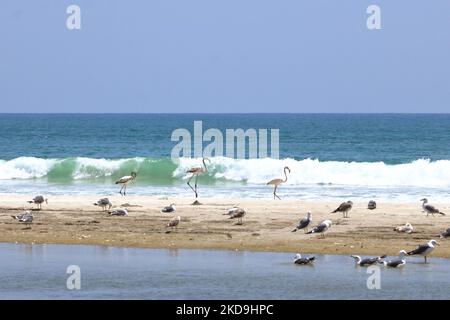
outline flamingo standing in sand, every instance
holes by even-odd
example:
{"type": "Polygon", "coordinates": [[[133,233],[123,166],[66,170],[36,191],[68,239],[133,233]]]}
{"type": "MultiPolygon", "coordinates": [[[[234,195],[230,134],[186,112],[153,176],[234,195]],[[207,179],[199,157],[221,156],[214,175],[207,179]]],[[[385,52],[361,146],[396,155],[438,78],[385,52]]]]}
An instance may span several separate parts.
{"type": "MultiPolygon", "coordinates": [[[[203,165],[203,167],[197,167],[187,170],[187,173],[191,173],[192,174],[187,183],[192,190],[194,191],[196,199],[198,198],[197,188],[197,184],[198,176],[207,172],[208,172],[208,170],[205,161],[211,162],[210,159],[205,157],[205,158],[202,159],[203,165]],[[193,188],[190,182],[195,176],[195,183],[193,188]]],[[[197,199],[194,203],[198,204],[198,203],[197,199]]]]}
{"type": "Polygon", "coordinates": [[[276,194],[276,191],[279,185],[283,183],[287,182],[288,177],[287,176],[287,172],[285,171],[289,171],[289,173],[291,172],[289,167],[285,166],[284,169],[285,179],[274,179],[268,182],[266,185],[274,185],[274,192],[273,190],[274,199],[277,198],[280,200],[282,199],[276,194]]]}
{"type": "Polygon", "coordinates": [[[137,175],[137,173],[133,171],[129,176],[124,176],[115,182],[115,184],[122,184],[122,188],[120,189],[119,193],[124,196],[126,195],[126,191],[128,183],[129,183],[135,179],[137,175]],[[123,190],[123,194],[122,192],[123,190]]]}

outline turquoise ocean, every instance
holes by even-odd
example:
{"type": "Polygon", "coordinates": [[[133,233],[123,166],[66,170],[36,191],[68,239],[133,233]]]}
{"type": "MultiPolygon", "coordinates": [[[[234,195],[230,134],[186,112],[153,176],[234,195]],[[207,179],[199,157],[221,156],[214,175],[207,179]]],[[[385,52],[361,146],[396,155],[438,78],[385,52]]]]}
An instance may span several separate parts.
{"type": "MultiPolygon", "coordinates": [[[[199,178],[200,197],[218,196],[256,198],[271,198],[271,188],[265,185],[268,180],[283,176],[283,166],[289,166],[291,170],[287,183],[280,188],[279,193],[283,198],[305,199],[332,199],[341,198],[364,199],[372,198],[390,201],[416,201],[425,196],[437,201],[450,201],[450,115],[438,114],[0,114],[0,193],[31,194],[85,194],[108,195],[118,192],[114,180],[135,170],[139,175],[128,194],[160,196],[192,196],[191,191],[186,184],[189,175],[185,173],[188,168],[201,165],[201,158],[182,158],[177,161],[171,160],[171,152],[177,142],[171,140],[172,131],[185,127],[193,136],[194,121],[202,121],[203,129],[217,128],[225,135],[225,129],[279,129],[279,159],[238,159],[219,156],[212,157],[208,173],[199,178]]],[[[204,142],[204,148],[211,142],[204,142]]]]}

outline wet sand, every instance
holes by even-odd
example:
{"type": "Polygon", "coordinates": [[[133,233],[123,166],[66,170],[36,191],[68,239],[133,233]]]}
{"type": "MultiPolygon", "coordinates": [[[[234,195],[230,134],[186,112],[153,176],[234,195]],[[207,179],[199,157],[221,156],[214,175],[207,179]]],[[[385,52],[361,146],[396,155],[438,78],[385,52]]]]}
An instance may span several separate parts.
{"type": "Polygon", "coordinates": [[[348,218],[344,219],[340,213],[331,213],[340,203],[297,201],[293,200],[210,198],[200,199],[202,205],[192,206],[193,198],[162,199],[142,196],[113,196],[109,197],[115,207],[128,207],[129,216],[123,217],[110,216],[92,203],[99,197],[79,196],[49,196],[49,205],[43,205],[42,211],[34,211],[34,221],[29,227],[11,218],[10,216],[35,207],[25,202],[31,197],[10,194],[0,196],[0,242],[71,244],[84,244],[152,248],[189,248],[311,253],[376,255],[386,254],[395,255],[402,249],[409,250],[431,239],[437,239],[441,244],[431,256],[450,257],[450,240],[439,239],[439,233],[450,227],[450,205],[434,203],[442,212],[448,212],[447,216],[426,217],[421,208],[421,203],[383,203],[377,200],[378,208],[373,211],[366,209],[367,203],[356,202],[348,218]],[[291,232],[308,210],[313,212],[313,226],[325,219],[332,219],[333,225],[322,240],[318,235],[306,235],[303,231],[291,232]],[[248,211],[241,226],[224,215],[229,207],[237,203],[248,211]],[[415,229],[414,233],[406,234],[393,231],[394,227],[407,223],[411,223],[415,229]],[[175,215],[181,215],[181,222],[178,228],[169,229],[164,226],[175,215]],[[177,210],[175,214],[160,213],[161,208],[173,202],[177,205],[177,210]]]}

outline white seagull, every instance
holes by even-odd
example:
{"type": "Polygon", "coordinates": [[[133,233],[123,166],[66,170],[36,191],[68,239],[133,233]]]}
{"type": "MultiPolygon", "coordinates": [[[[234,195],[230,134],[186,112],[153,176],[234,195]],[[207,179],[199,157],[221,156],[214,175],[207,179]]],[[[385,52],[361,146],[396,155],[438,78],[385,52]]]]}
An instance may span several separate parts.
{"type": "Polygon", "coordinates": [[[407,255],[420,255],[424,257],[425,261],[426,264],[427,260],[427,256],[431,254],[434,250],[436,245],[439,245],[436,240],[431,240],[426,244],[420,245],[415,249],[411,251],[407,252],[407,255]]]}
{"type": "Polygon", "coordinates": [[[136,178],[137,174],[137,173],[133,171],[129,176],[124,176],[115,182],[115,184],[122,184],[122,186],[119,192],[120,194],[124,196],[126,195],[127,185],[136,178]],[[123,190],[123,194],[122,192],[123,190]]]}
{"type": "Polygon", "coordinates": [[[301,219],[296,227],[292,232],[296,232],[298,230],[304,229],[306,234],[307,230],[308,232],[308,227],[312,222],[312,213],[309,211],[308,210],[306,217],[305,217],[301,219]]]}
{"type": "Polygon", "coordinates": [[[96,206],[98,206],[102,207],[103,211],[107,210],[106,208],[108,207],[108,211],[112,206],[112,204],[108,198],[102,198],[97,201],[98,202],[92,203],[96,206]]]}
{"type": "Polygon", "coordinates": [[[401,232],[405,233],[410,234],[412,233],[414,229],[412,225],[409,223],[407,223],[403,226],[399,226],[395,228],[394,227],[394,231],[401,232]]]}
{"type": "Polygon", "coordinates": [[[398,267],[402,267],[406,264],[406,260],[405,257],[407,254],[408,253],[404,250],[402,250],[399,252],[399,256],[398,258],[386,261],[380,261],[380,264],[382,264],[387,267],[391,267],[395,268],[398,267]]]}
{"type": "Polygon", "coordinates": [[[325,220],[320,224],[315,227],[311,230],[306,233],[307,234],[317,233],[321,233],[322,238],[325,238],[325,231],[326,231],[331,227],[332,223],[332,221],[330,220],[325,220]]]}
{"type": "Polygon", "coordinates": [[[38,210],[41,210],[42,206],[42,203],[44,203],[48,204],[48,199],[41,195],[37,195],[39,196],[35,196],[32,200],[28,201],[28,203],[32,203],[37,204],[38,208],[38,210]]]}
{"type": "Polygon", "coordinates": [[[128,216],[128,212],[127,209],[123,208],[121,208],[111,211],[109,211],[109,215],[114,216],[128,216]]]}
{"type": "Polygon", "coordinates": [[[442,215],[444,215],[446,214],[440,211],[440,210],[436,208],[432,205],[428,203],[428,199],[426,198],[424,198],[419,201],[422,201],[422,205],[423,211],[427,213],[427,217],[430,214],[432,214],[433,217],[435,213],[442,215]]]}
{"type": "Polygon", "coordinates": [[[385,257],[386,259],[386,255],[381,256],[377,257],[366,258],[362,259],[359,255],[351,255],[352,258],[355,259],[355,263],[360,266],[368,266],[373,264],[377,262],[381,262],[385,257]]]}
{"type": "Polygon", "coordinates": [[[314,262],[315,258],[314,256],[305,258],[302,258],[301,254],[297,253],[294,259],[294,262],[295,264],[304,265],[310,264],[314,262]]]}

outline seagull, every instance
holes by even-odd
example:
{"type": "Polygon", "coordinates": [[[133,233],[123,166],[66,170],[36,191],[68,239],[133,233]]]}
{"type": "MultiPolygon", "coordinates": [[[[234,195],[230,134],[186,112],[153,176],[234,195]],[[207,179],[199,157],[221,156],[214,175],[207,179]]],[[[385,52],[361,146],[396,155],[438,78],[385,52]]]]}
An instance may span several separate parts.
{"type": "Polygon", "coordinates": [[[39,196],[35,196],[32,200],[26,202],[31,203],[37,204],[38,208],[38,210],[41,210],[42,206],[42,203],[44,203],[48,204],[48,199],[43,197],[42,195],[37,195],[39,196]]]}
{"type": "Polygon", "coordinates": [[[32,223],[33,219],[33,215],[29,212],[31,211],[25,211],[25,212],[16,216],[14,216],[12,215],[11,217],[19,221],[19,222],[28,223],[32,223]]]}
{"type": "Polygon", "coordinates": [[[395,228],[394,227],[394,231],[408,233],[408,234],[412,233],[414,229],[410,223],[407,223],[403,226],[399,226],[395,228]]]}
{"type": "Polygon", "coordinates": [[[440,238],[445,238],[450,237],[450,229],[449,227],[446,231],[440,234],[440,238]]]}
{"type": "Polygon", "coordinates": [[[306,217],[301,219],[296,227],[292,232],[296,232],[298,230],[305,229],[305,233],[306,232],[308,231],[307,227],[312,223],[312,219],[311,217],[312,215],[310,211],[308,211],[306,217]]]}
{"type": "Polygon", "coordinates": [[[399,253],[399,257],[395,259],[387,261],[380,261],[379,263],[384,265],[384,266],[396,268],[397,267],[403,267],[406,263],[405,255],[407,255],[407,253],[405,250],[401,250],[399,253]]]}
{"type": "Polygon", "coordinates": [[[407,252],[407,255],[419,255],[424,256],[425,262],[426,264],[427,260],[427,256],[433,252],[434,250],[436,245],[439,245],[436,240],[431,240],[426,244],[420,245],[415,249],[411,251],[407,252]]]}
{"type": "Polygon", "coordinates": [[[110,208],[111,210],[112,204],[108,198],[102,198],[97,201],[98,202],[92,203],[96,206],[98,206],[102,207],[103,211],[107,210],[106,209],[107,206],[109,211],[110,208]]]}
{"type": "Polygon", "coordinates": [[[424,210],[427,214],[427,216],[430,214],[432,214],[433,217],[435,213],[443,215],[445,215],[446,214],[442,212],[438,209],[433,206],[434,205],[428,204],[428,199],[426,198],[422,198],[424,199],[419,200],[423,202],[422,204],[423,212],[424,210]]]}
{"type": "Polygon", "coordinates": [[[352,209],[353,203],[352,201],[348,201],[341,204],[340,205],[340,206],[333,211],[332,212],[332,213],[341,212],[343,213],[343,217],[346,218],[348,218],[348,212],[352,209]]]}
{"type": "Polygon", "coordinates": [[[324,232],[328,230],[331,226],[332,225],[332,221],[330,220],[325,220],[320,224],[315,227],[311,230],[306,233],[307,234],[317,233],[321,233],[322,238],[325,238],[325,236],[324,232]]]}
{"type": "Polygon", "coordinates": [[[166,226],[167,227],[177,227],[181,220],[181,217],[179,216],[176,217],[171,219],[166,226]]]}
{"type": "Polygon", "coordinates": [[[376,205],[377,206],[375,201],[374,200],[370,200],[368,204],[368,207],[366,207],[370,210],[372,210],[376,209],[376,205]]]}
{"type": "Polygon", "coordinates": [[[242,225],[242,219],[245,215],[246,214],[246,210],[241,208],[239,208],[236,210],[231,214],[230,215],[229,219],[236,219],[236,217],[238,221],[237,223],[238,225],[242,225]]]}
{"type": "Polygon", "coordinates": [[[133,171],[129,176],[124,176],[115,182],[115,184],[122,184],[122,186],[119,192],[121,195],[125,196],[126,194],[127,185],[136,178],[137,174],[137,173],[133,171]],[[123,190],[123,194],[122,192],[123,190]]]}
{"type": "Polygon", "coordinates": [[[362,259],[360,256],[356,255],[351,255],[352,258],[355,259],[355,263],[360,266],[366,266],[371,265],[377,262],[381,262],[382,260],[382,259],[386,258],[386,255],[381,256],[377,257],[367,258],[362,259]]]}
{"type": "Polygon", "coordinates": [[[176,210],[175,204],[173,203],[168,206],[164,207],[161,211],[161,212],[166,213],[175,212],[176,210]]]}
{"type": "Polygon", "coordinates": [[[240,208],[238,204],[233,205],[231,208],[228,209],[227,213],[223,214],[225,215],[229,215],[231,216],[233,214],[240,208]]]}
{"type": "Polygon", "coordinates": [[[109,215],[114,216],[128,216],[128,212],[127,209],[123,208],[121,208],[111,211],[109,211],[109,215]]]}
{"type": "Polygon", "coordinates": [[[315,258],[314,256],[306,258],[302,258],[301,254],[297,253],[295,257],[294,262],[295,264],[304,265],[310,264],[314,262],[315,258]]]}

